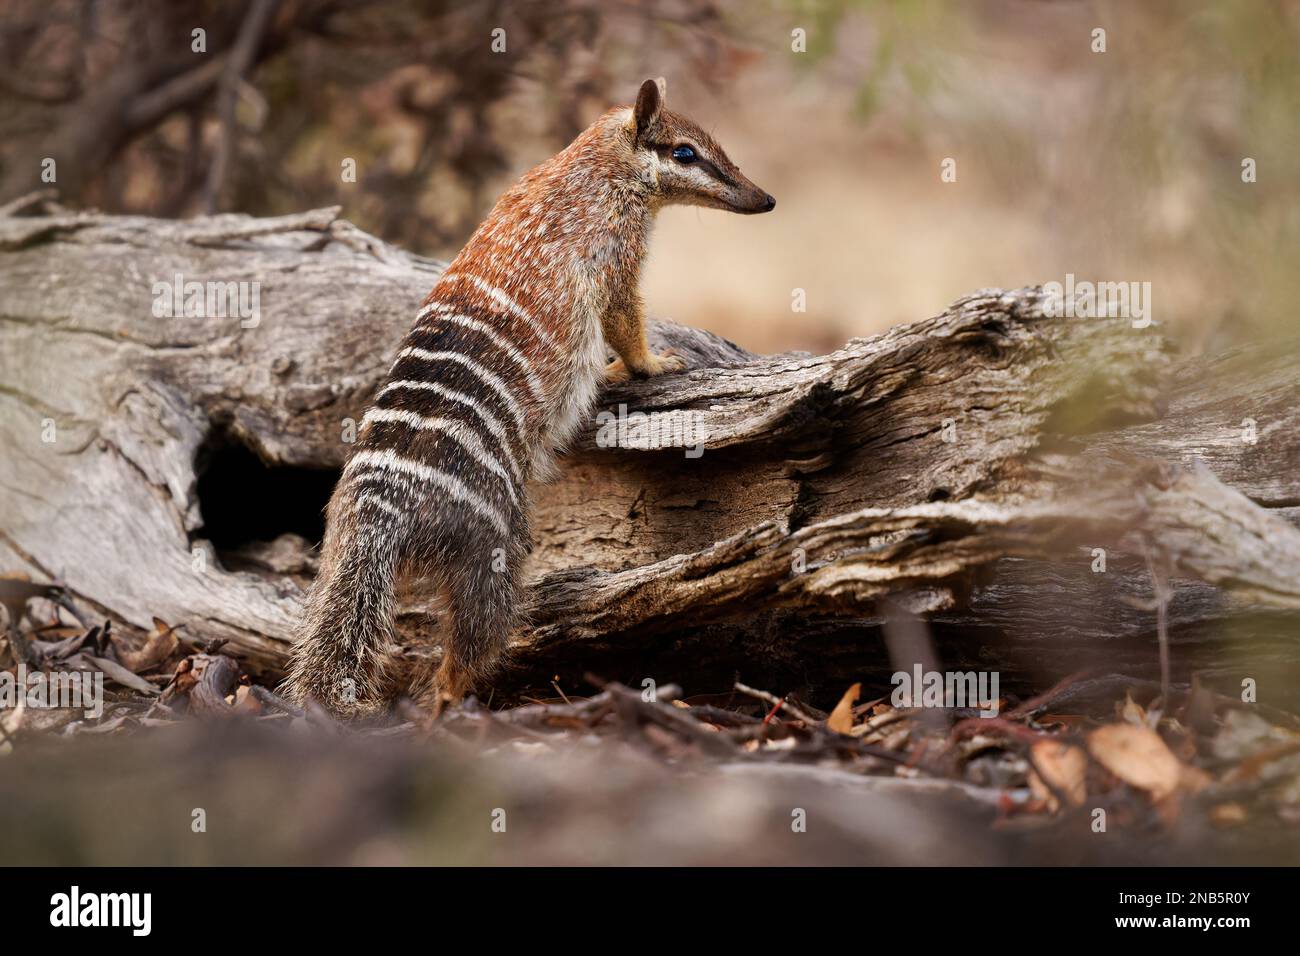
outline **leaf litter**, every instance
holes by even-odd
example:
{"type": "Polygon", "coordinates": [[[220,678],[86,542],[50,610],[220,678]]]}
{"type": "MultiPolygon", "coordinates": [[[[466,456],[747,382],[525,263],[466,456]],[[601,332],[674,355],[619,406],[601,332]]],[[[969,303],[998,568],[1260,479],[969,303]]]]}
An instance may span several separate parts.
{"type": "MultiPolygon", "coordinates": [[[[156,619],[143,639],[121,637],[109,625],[66,627],[56,619],[27,634],[28,668],[103,674],[105,697],[103,714],[89,718],[80,710],[45,710],[19,705],[0,710],[0,759],[36,736],[113,736],[144,734],[186,721],[254,720],[291,731],[321,730],[344,735],[402,737],[544,757],[598,737],[613,740],[672,765],[764,763],[878,779],[927,781],[997,809],[993,826],[1047,825],[1104,808],[1113,826],[1173,826],[1189,812],[1222,829],[1261,821],[1300,824],[1300,720],[1289,714],[1265,712],[1198,687],[1160,699],[1146,682],[1088,672],[1072,675],[1037,697],[1021,702],[1002,701],[999,715],[989,719],[974,709],[894,706],[887,696],[861,703],[863,684],[849,685],[829,715],[798,699],[736,683],[729,693],[688,699],[676,685],[645,692],[587,675],[599,692],[585,698],[551,684],[558,697],[495,710],[474,699],[429,713],[404,700],[389,717],[343,725],[312,704],[300,709],[251,676],[216,643],[182,641],[185,626],[156,619]],[[1062,706],[1087,698],[1112,702],[1072,712],[1062,706]]],[[[15,674],[19,644],[8,641],[0,669],[15,674]]]]}

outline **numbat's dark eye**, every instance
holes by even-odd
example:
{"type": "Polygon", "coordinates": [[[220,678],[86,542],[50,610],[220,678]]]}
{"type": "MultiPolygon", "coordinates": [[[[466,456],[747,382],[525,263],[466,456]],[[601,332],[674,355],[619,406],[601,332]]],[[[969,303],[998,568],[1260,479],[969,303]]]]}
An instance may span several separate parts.
{"type": "Polygon", "coordinates": [[[677,161],[684,164],[694,163],[698,158],[693,148],[685,145],[681,145],[674,148],[671,155],[677,161]]]}

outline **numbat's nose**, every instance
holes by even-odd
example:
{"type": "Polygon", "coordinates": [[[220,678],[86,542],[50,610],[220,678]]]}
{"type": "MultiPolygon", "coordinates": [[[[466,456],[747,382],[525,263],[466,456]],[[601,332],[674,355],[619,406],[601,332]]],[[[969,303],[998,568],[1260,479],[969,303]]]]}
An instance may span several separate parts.
{"type": "Polygon", "coordinates": [[[776,200],[772,195],[768,194],[765,199],[763,207],[763,211],[770,211],[774,209],[776,204],[776,200]]]}

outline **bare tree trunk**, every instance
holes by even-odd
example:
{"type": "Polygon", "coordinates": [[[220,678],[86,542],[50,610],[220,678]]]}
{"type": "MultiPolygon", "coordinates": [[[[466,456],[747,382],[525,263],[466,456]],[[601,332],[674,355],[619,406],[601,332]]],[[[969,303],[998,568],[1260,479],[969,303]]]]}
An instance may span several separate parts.
{"type": "MultiPolygon", "coordinates": [[[[1116,318],[1049,318],[1041,289],[974,292],[941,314],[822,355],[756,356],[707,332],[659,322],[650,338],[688,357],[687,373],[610,388],[555,483],[536,487],[533,621],[514,638],[514,666],[503,687],[598,674],[724,686],[735,672],[781,686],[831,687],[887,659],[880,635],[890,619],[924,617],[944,662],[1002,668],[1006,679],[1037,682],[1085,664],[1157,674],[1157,604],[1162,604],[1177,675],[1205,668],[1226,676],[1295,667],[1295,627],[1300,609],[1300,470],[1299,351],[1277,346],[1176,362],[1157,330],[1116,318]]],[[[356,423],[441,266],[389,246],[336,218],[335,209],[273,219],[218,216],[180,222],[88,215],[0,216],[0,362],[0,568],[64,581],[77,601],[126,625],[145,629],[154,615],[184,624],[189,639],[223,637],[252,670],[280,668],[315,560],[308,544],[356,423]],[[223,294],[245,282],[244,317],[166,317],[193,282],[223,294]]],[[[436,612],[412,592],[400,622],[415,647],[436,640],[436,612]]]]}

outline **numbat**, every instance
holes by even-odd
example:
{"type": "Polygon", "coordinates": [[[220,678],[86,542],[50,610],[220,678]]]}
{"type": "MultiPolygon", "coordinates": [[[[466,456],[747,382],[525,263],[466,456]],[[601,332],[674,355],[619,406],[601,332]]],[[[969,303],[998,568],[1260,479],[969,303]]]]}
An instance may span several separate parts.
{"type": "Polygon", "coordinates": [[[776,201],[742,175],[718,144],[696,124],[664,108],[664,81],[647,80],[632,107],[607,112],[564,150],[528,173],[501,198],[431,291],[361,426],[357,442],[329,504],[319,577],[307,603],[302,636],[292,659],[286,688],[296,700],[314,699],[341,716],[381,710],[397,691],[383,664],[394,642],[395,581],[409,573],[434,582],[448,610],[441,629],[442,663],[416,674],[408,693],[426,705],[484,689],[520,617],[520,571],[530,545],[527,481],[552,471],[552,455],[588,416],[601,383],[683,370],[680,357],[648,351],[638,284],[653,215],[665,204],[701,205],[747,214],[771,211],[776,201]],[[618,357],[606,366],[607,345],[618,357]]]}

